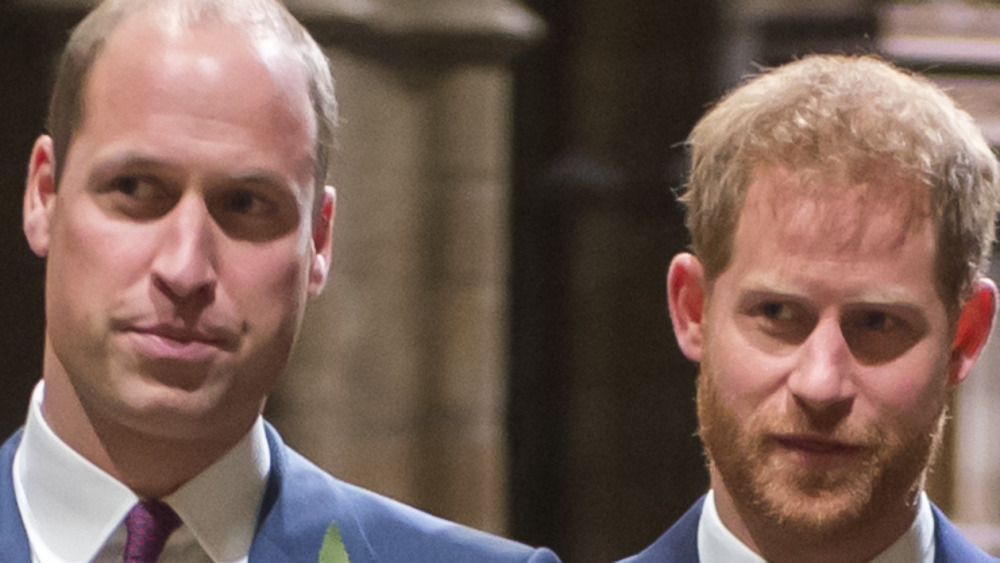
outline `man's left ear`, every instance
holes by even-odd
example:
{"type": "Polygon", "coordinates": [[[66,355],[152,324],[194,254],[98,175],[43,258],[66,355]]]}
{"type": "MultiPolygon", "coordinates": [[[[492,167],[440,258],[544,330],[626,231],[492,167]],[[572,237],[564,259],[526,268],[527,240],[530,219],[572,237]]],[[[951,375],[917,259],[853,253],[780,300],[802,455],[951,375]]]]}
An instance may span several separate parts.
{"type": "Polygon", "coordinates": [[[312,240],[314,247],[314,253],[310,266],[308,290],[310,296],[317,296],[324,290],[328,277],[332,254],[332,234],[336,203],[336,192],[332,186],[325,186],[322,196],[321,213],[313,225],[312,240]]]}
{"type": "Polygon", "coordinates": [[[972,294],[961,310],[952,344],[948,383],[953,386],[963,381],[969,374],[991,334],[997,310],[997,288],[993,281],[986,278],[980,278],[973,281],[972,294]]]}

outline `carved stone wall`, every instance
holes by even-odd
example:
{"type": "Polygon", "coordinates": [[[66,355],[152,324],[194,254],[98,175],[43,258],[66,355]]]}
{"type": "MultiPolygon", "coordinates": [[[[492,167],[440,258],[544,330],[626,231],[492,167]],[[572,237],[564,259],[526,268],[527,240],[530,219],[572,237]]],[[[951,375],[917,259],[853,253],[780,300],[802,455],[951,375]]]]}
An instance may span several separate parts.
{"type": "Polygon", "coordinates": [[[338,193],[332,278],[326,294],[311,306],[288,380],[271,404],[268,414],[302,452],[343,479],[366,486],[445,517],[500,533],[507,525],[507,463],[504,414],[507,367],[508,173],[510,166],[510,57],[542,32],[539,20],[512,2],[426,1],[412,2],[289,2],[329,51],[344,123],[338,132],[338,154],[330,174],[338,193]]]}

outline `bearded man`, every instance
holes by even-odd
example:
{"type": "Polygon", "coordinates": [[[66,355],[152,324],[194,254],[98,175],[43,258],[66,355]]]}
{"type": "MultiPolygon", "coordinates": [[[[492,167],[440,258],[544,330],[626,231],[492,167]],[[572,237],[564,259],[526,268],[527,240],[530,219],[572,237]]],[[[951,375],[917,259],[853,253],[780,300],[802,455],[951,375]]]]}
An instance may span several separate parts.
{"type": "Polygon", "coordinates": [[[700,364],[698,391],[699,430],[708,460],[711,490],[649,548],[625,561],[782,562],[969,562],[994,560],[963,538],[923,492],[924,475],[940,439],[948,396],[968,375],[991,331],[998,290],[981,272],[993,242],[999,193],[997,160],[972,119],[932,83],[871,57],[811,56],[752,79],[728,95],[697,124],[689,139],[692,169],[684,199],[693,251],[674,257],[667,275],[668,299],[675,336],[684,355],[700,364]]]}

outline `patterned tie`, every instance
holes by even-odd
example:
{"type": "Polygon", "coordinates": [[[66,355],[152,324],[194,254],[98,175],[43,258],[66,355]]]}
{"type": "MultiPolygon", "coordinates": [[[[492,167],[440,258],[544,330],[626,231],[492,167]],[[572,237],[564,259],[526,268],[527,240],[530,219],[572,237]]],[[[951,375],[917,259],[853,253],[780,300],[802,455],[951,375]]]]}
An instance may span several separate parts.
{"type": "Polygon", "coordinates": [[[123,556],[123,563],[156,563],[170,534],[180,526],[181,520],[173,510],[166,504],[158,500],[145,500],[136,504],[131,510],[126,518],[127,542],[123,556]]]}

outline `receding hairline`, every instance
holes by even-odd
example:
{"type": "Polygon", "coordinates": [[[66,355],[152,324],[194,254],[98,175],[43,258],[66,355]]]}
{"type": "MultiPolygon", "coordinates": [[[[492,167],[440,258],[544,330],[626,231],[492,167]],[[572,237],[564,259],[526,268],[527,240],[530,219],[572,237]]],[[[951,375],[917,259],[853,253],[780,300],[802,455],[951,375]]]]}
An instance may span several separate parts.
{"type": "Polygon", "coordinates": [[[48,129],[53,138],[56,157],[56,180],[58,184],[69,147],[86,117],[85,90],[96,65],[108,43],[125,24],[134,18],[144,18],[166,33],[181,33],[205,24],[228,24],[244,34],[268,72],[275,76],[274,59],[279,57],[290,62],[290,68],[298,67],[305,79],[305,92],[310,103],[310,127],[315,133],[315,149],[311,152],[314,163],[315,211],[319,214],[327,171],[334,145],[334,130],[337,124],[337,107],[329,62],[319,45],[281,3],[274,0],[106,0],[99,5],[74,29],[61,60],[48,116],[48,129]]]}

